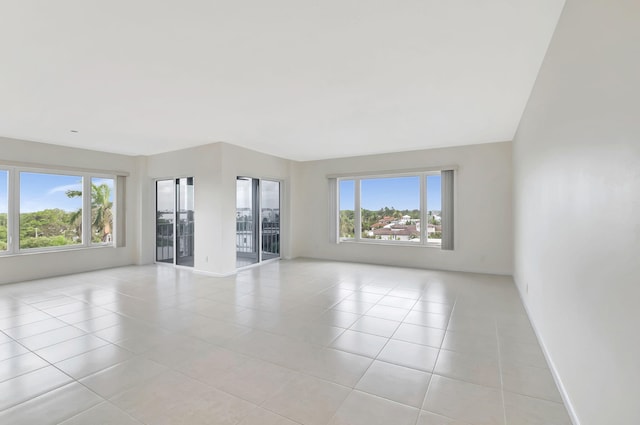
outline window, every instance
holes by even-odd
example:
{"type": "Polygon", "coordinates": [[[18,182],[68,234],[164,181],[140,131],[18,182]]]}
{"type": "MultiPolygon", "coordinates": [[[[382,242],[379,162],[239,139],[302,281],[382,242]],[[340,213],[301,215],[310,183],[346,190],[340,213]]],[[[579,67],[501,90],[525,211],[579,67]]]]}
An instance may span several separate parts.
{"type": "Polygon", "coordinates": [[[7,167],[0,170],[0,254],[15,254],[20,252],[88,247],[92,245],[113,245],[114,237],[116,176],[100,176],[79,172],[66,173],[53,170],[37,170],[18,167],[7,167]]]}
{"type": "Polygon", "coordinates": [[[43,248],[47,247],[82,244],[82,216],[83,206],[82,197],[83,179],[79,176],[20,172],[20,190],[19,245],[20,249],[43,248]]]}
{"type": "Polygon", "coordinates": [[[114,178],[91,178],[91,227],[92,231],[91,242],[94,244],[113,244],[113,218],[114,212],[113,208],[114,202],[114,178]]]}
{"type": "Polygon", "coordinates": [[[340,240],[350,240],[354,239],[355,233],[355,217],[354,213],[355,209],[354,200],[355,194],[354,187],[355,189],[355,184],[354,180],[341,180],[339,188],[340,197],[339,200],[339,236],[340,240]]]}
{"type": "Polygon", "coordinates": [[[346,242],[392,243],[442,247],[442,249],[453,249],[453,170],[444,170],[395,175],[352,177],[337,177],[337,195],[338,209],[336,230],[339,241],[346,242]]]}
{"type": "Polygon", "coordinates": [[[361,238],[391,241],[404,241],[416,243],[421,241],[420,180],[419,176],[409,176],[405,177],[379,178],[368,178],[360,180],[361,226],[361,238]]]}

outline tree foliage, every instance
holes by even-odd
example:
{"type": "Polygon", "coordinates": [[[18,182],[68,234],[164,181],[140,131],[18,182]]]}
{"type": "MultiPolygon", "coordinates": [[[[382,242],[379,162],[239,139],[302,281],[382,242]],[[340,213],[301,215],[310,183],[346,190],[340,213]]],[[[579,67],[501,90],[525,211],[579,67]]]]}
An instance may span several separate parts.
{"type": "Polygon", "coordinates": [[[0,213],[0,251],[6,250],[7,248],[7,214],[5,213],[0,213]]]}
{"type": "Polygon", "coordinates": [[[59,209],[46,209],[46,210],[29,213],[20,213],[20,248],[23,249],[76,244],[81,243],[81,231],[76,225],[72,224],[72,217],[75,213],[66,211],[59,209]]]}
{"type": "MultiPolygon", "coordinates": [[[[91,183],[91,205],[92,243],[106,242],[111,235],[113,223],[113,215],[112,208],[113,204],[110,200],[111,196],[111,188],[105,183],[98,185],[91,183]]],[[[82,210],[80,209],[69,216],[70,223],[77,226],[77,222],[82,220],[82,210]]],[[[70,190],[65,193],[70,198],[82,196],[82,191],[74,190],[70,190]]]]}
{"type": "MultiPolygon", "coordinates": [[[[379,223],[384,222],[385,217],[390,220],[399,220],[406,216],[410,217],[408,221],[412,224],[416,221],[420,219],[420,209],[415,209],[411,210],[407,209],[403,210],[397,210],[393,207],[385,207],[375,210],[361,209],[361,232],[363,233],[373,229],[379,223]]],[[[340,210],[339,219],[339,234],[341,238],[353,238],[355,234],[355,212],[352,210],[340,210]]],[[[440,224],[438,219],[433,215],[441,213],[438,211],[428,211],[428,222],[433,225],[440,224]]],[[[431,235],[432,238],[437,236],[431,235]]]]}
{"type": "MultiPolygon", "coordinates": [[[[82,244],[82,208],[70,212],[59,209],[47,209],[40,211],[19,214],[19,233],[20,249],[38,248],[78,244],[82,244]]],[[[110,200],[111,196],[111,188],[105,184],[96,185],[92,183],[91,205],[92,243],[106,242],[111,236],[113,222],[113,204],[110,200]]],[[[1,213],[0,218],[0,250],[7,250],[7,222],[8,218],[6,213],[1,213]]],[[[82,197],[82,191],[67,191],[66,196],[71,197],[82,197]]]]}
{"type": "Polygon", "coordinates": [[[340,225],[339,234],[341,238],[353,238],[355,234],[354,219],[354,210],[340,210],[340,225]]]}

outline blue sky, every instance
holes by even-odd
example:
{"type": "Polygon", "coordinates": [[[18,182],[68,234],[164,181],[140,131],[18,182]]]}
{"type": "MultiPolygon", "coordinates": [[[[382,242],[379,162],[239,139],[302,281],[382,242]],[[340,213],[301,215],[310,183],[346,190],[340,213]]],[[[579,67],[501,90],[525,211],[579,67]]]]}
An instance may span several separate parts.
{"type": "MultiPolygon", "coordinates": [[[[366,179],[361,180],[361,207],[370,210],[378,210],[384,207],[394,208],[398,210],[412,209],[420,209],[420,177],[399,177],[398,178],[366,179]]],[[[441,178],[438,174],[427,178],[427,210],[441,210],[441,178]]],[[[340,181],[340,210],[354,209],[354,181],[340,181]]]]}
{"type": "MultiPolygon", "coordinates": [[[[81,207],[81,198],[69,198],[65,195],[67,190],[80,190],[82,178],[78,176],[71,176],[22,172],[21,177],[21,186],[20,191],[21,201],[20,212],[31,212],[43,210],[49,208],[58,208],[68,211],[75,211],[81,207]]],[[[410,209],[419,209],[419,177],[399,177],[397,178],[371,179],[363,179],[361,189],[362,196],[361,203],[363,208],[371,210],[377,210],[386,206],[395,208],[399,210],[410,209]]],[[[429,210],[441,210],[441,177],[437,176],[427,176],[427,201],[429,210]]],[[[340,209],[353,209],[354,201],[354,186],[353,181],[342,181],[340,188],[340,209]]],[[[0,171],[0,212],[7,212],[7,171],[0,171]]],[[[93,178],[93,182],[97,184],[106,183],[113,188],[113,180],[93,178]]]]}
{"type": "MultiPolygon", "coordinates": [[[[82,202],[81,198],[69,198],[66,194],[67,190],[82,190],[82,177],[51,174],[20,172],[20,212],[25,213],[57,208],[67,211],[75,211],[82,207],[82,202]]],[[[7,171],[0,171],[0,212],[7,212],[7,171]]],[[[93,183],[98,184],[106,183],[113,189],[113,183],[113,179],[92,178],[93,183]]],[[[113,191],[112,189],[111,200],[113,201],[113,191]]]]}
{"type": "Polygon", "coordinates": [[[78,176],[71,176],[22,172],[20,175],[20,212],[25,213],[57,208],[67,211],[76,211],[82,207],[82,201],[80,197],[76,198],[69,198],[66,194],[66,190],[82,190],[82,178],[78,176]]]}
{"type": "Polygon", "coordinates": [[[5,213],[8,211],[7,200],[7,172],[0,170],[0,213],[5,213]]]}

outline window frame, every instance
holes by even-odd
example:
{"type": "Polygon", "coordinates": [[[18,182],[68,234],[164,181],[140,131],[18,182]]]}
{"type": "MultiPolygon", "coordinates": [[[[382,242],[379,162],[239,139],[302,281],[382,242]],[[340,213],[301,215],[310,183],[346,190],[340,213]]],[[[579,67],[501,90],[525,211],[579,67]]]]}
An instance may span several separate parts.
{"type": "MultiPolygon", "coordinates": [[[[433,168],[407,171],[353,174],[347,174],[327,176],[336,180],[335,187],[336,222],[332,227],[332,234],[335,229],[336,234],[331,236],[331,240],[338,244],[365,244],[395,246],[407,246],[442,249],[442,242],[429,242],[428,234],[427,176],[442,175],[443,171],[449,170],[456,171],[456,167],[439,167],[433,168]],[[388,178],[400,178],[402,177],[418,177],[420,185],[420,220],[421,224],[420,235],[420,242],[397,240],[386,240],[362,237],[361,180],[388,178]],[[354,181],[354,237],[346,239],[340,237],[340,187],[342,181],[354,181]]],[[[454,228],[455,224],[456,211],[454,208],[454,228]]],[[[453,191],[454,198],[457,191],[454,186],[453,191]]]]}
{"type": "MultiPolygon", "coordinates": [[[[111,242],[92,242],[93,232],[93,213],[91,210],[91,196],[88,197],[88,206],[89,210],[88,219],[89,220],[88,227],[90,236],[89,237],[88,243],[90,247],[103,247],[116,246],[117,215],[118,207],[117,203],[118,195],[117,191],[118,189],[118,180],[116,175],[109,175],[105,174],[91,173],[89,177],[83,177],[83,191],[87,189],[84,184],[84,180],[88,180],[89,184],[89,193],[91,193],[93,183],[93,179],[108,179],[113,181],[112,192],[111,196],[113,199],[111,209],[112,213],[111,236],[111,242]]],[[[83,195],[83,221],[84,217],[85,200],[83,195]]],[[[84,237],[84,230],[83,232],[83,239],[84,237]]]]}
{"type": "Polygon", "coordinates": [[[12,165],[0,163],[0,170],[7,172],[8,181],[7,200],[7,250],[0,251],[0,257],[84,249],[113,248],[118,247],[118,178],[121,174],[100,171],[81,170],[68,167],[52,168],[36,165],[12,165]],[[82,230],[81,243],[58,246],[31,248],[20,248],[20,207],[21,203],[20,182],[21,173],[45,174],[78,177],[82,178],[82,230]],[[112,236],[111,242],[97,243],[92,243],[92,226],[91,195],[87,196],[84,194],[91,194],[91,186],[93,178],[100,179],[109,179],[113,181],[113,190],[112,195],[113,201],[111,209],[113,217],[112,236]]]}
{"type": "Polygon", "coordinates": [[[6,250],[0,250],[0,256],[8,255],[11,249],[12,231],[11,231],[13,223],[12,220],[12,210],[11,212],[12,204],[11,200],[12,192],[12,187],[11,172],[10,167],[5,167],[0,165],[0,172],[6,172],[7,180],[6,186],[7,196],[7,213],[7,221],[6,225],[7,229],[7,238],[6,243],[7,247],[6,250]]]}

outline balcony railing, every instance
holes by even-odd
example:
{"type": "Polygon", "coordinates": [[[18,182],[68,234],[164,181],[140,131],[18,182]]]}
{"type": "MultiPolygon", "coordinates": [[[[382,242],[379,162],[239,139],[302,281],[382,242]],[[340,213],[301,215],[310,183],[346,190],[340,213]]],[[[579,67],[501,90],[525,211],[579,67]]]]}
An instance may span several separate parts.
{"type": "MultiPolygon", "coordinates": [[[[173,222],[156,223],[156,261],[172,261],[174,254],[174,226],[173,222]]],[[[193,256],[194,244],[194,220],[180,219],[177,225],[177,245],[179,249],[178,257],[186,257],[193,256]]]]}
{"type": "MultiPolygon", "coordinates": [[[[236,249],[238,253],[256,253],[256,248],[254,238],[255,232],[253,220],[245,219],[236,223],[236,249]]],[[[272,254],[276,256],[280,254],[279,243],[280,229],[279,222],[272,222],[262,221],[262,244],[261,248],[263,253],[272,254]]]]}

